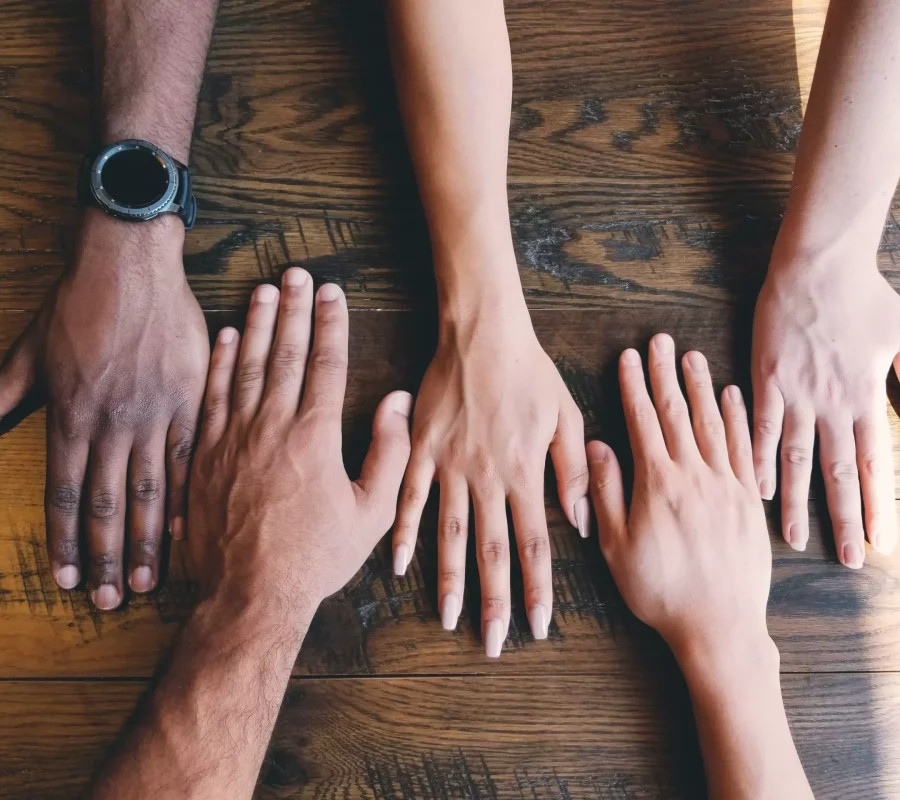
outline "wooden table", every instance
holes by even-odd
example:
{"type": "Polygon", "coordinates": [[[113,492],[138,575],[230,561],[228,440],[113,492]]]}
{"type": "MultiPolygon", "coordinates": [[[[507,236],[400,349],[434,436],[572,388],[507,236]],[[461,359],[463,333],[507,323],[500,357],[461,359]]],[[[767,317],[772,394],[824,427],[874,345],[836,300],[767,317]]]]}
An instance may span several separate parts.
{"type": "MultiPolygon", "coordinates": [[[[788,191],[792,162],[824,17],[822,0],[507,0],[516,75],[508,189],[521,274],[538,332],[585,414],[588,431],[625,448],[613,361],[622,349],[669,330],[681,349],[702,348],[718,384],[747,380],[752,307],[788,191]]],[[[579,541],[548,491],[557,606],[547,642],[532,641],[516,584],[510,635],[499,663],[485,660],[479,640],[477,585],[471,579],[458,632],[444,633],[436,609],[435,509],[431,510],[407,578],[394,578],[385,542],[347,589],[324,604],[301,654],[261,776],[259,797],[378,798],[695,798],[703,794],[702,770],[685,689],[664,647],[625,611],[593,540],[579,541]]],[[[350,469],[357,467],[377,398],[395,387],[414,389],[434,346],[435,315],[429,251],[391,86],[379,3],[368,0],[224,0],[202,89],[193,155],[201,222],[188,238],[185,266],[213,331],[227,321],[240,323],[252,287],[296,264],[345,287],[351,306],[351,375],[345,418],[350,469]]],[[[101,761],[190,611],[194,589],[183,546],[173,545],[164,588],[109,615],[93,612],[82,592],[60,592],[49,575],[43,523],[44,418],[36,412],[0,440],[0,795],[5,798],[61,798],[74,796],[101,761]]],[[[770,628],[781,650],[785,701],[802,758],[818,798],[900,798],[900,566],[870,551],[862,572],[837,565],[818,492],[809,549],[796,554],[781,541],[773,508],[774,575],[770,605],[770,628]]],[[[85,4],[76,0],[4,0],[0,13],[0,350],[21,330],[64,265],[73,232],[75,175],[86,141],[90,84],[85,4]]],[[[899,289],[900,226],[887,227],[880,265],[899,289]]]]}

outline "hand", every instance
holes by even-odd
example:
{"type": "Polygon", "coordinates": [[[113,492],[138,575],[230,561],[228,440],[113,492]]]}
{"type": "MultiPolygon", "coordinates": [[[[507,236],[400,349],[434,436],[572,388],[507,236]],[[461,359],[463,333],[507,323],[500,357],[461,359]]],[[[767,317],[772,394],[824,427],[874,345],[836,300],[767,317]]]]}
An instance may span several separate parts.
{"type": "Polygon", "coordinates": [[[553,601],[550,550],[544,504],[544,471],[548,448],[553,459],[562,505],[571,523],[586,537],[590,519],[582,417],[552,362],[538,344],[523,300],[511,313],[498,306],[480,309],[465,321],[444,322],[436,354],[422,382],[414,413],[413,450],[399,507],[394,536],[394,569],[403,575],[411,559],[422,512],[434,477],[440,482],[438,553],[438,594],[443,627],[451,631],[456,625],[463,595],[470,494],[474,507],[476,542],[482,594],[482,632],[488,657],[499,657],[510,619],[510,559],[506,504],[510,503],[523,573],[525,601],[532,632],[538,640],[547,636],[553,601]]]}
{"type": "Polygon", "coordinates": [[[858,265],[855,255],[803,264],[774,257],[756,307],[752,359],[755,408],[754,443],[756,475],[764,499],[773,497],[776,478],[776,453],[781,439],[781,492],[783,536],[794,549],[804,550],[809,536],[808,500],[815,436],[819,434],[820,458],[838,557],[847,567],[861,568],[865,554],[861,491],[865,507],[865,528],[872,546],[885,554],[894,548],[897,536],[892,445],[888,424],[885,380],[892,362],[900,366],[900,299],[872,263],[858,265]]]}
{"type": "Polygon", "coordinates": [[[409,394],[397,391],[384,399],[376,412],[372,444],[359,480],[351,483],[343,467],[341,423],[348,360],[348,311],[343,293],[333,283],[322,286],[316,298],[315,339],[310,353],[313,290],[311,276],[297,268],[285,271],[279,307],[279,291],[269,284],[258,287],[252,299],[242,344],[233,328],[221,330],[212,355],[202,427],[190,482],[189,545],[199,578],[202,599],[216,593],[238,604],[263,601],[270,608],[282,610],[286,619],[316,607],[322,599],[340,589],[352,577],[393,522],[397,497],[410,450],[408,427],[412,401],[409,394]]]}
{"type": "Polygon", "coordinates": [[[123,598],[123,554],[127,520],[130,587],[136,592],[150,591],[158,582],[162,536],[167,522],[174,537],[183,534],[188,467],[208,363],[209,343],[203,314],[185,279],[182,262],[184,230],[180,221],[168,216],[140,224],[120,222],[96,210],[86,211],[73,262],[49,295],[35,318],[9,351],[0,369],[0,416],[12,411],[36,382],[47,391],[47,469],[45,499],[49,559],[55,580],[65,590],[79,584],[84,566],[94,606],[104,611],[118,607],[123,598]],[[79,520],[84,520],[88,554],[86,565],[79,553],[79,520]]]}
{"type": "Polygon", "coordinates": [[[699,651],[708,655],[729,648],[737,634],[746,640],[769,641],[766,631],[766,606],[771,577],[771,551],[762,504],[755,483],[746,410],[737,386],[726,387],[719,414],[706,361],[700,353],[688,352],[682,360],[691,413],[678,385],[672,337],[660,333],[650,342],[649,369],[654,401],[648,396],[639,354],[633,350],[623,352],[618,373],[636,473],[631,508],[626,519],[622,475],[615,456],[608,446],[597,441],[588,444],[592,497],[597,515],[601,547],[615,581],[629,607],[639,619],[656,629],[669,645],[679,661],[691,659],[699,651]]]}

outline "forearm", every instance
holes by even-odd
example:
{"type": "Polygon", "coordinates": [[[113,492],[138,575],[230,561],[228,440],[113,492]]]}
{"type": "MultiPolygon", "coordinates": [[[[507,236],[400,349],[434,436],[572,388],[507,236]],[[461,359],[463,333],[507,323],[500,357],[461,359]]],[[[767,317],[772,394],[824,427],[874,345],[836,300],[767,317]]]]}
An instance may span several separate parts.
{"type": "Polygon", "coordinates": [[[440,302],[443,312],[490,298],[487,302],[522,297],[509,223],[506,177],[512,86],[511,56],[502,0],[440,0],[424,3],[419,0],[389,0],[387,10],[393,65],[401,110],[431,237],[440,302]]]}
{"type": "Polygon", "coordinates": [[[778,245],[786,259],[816,257],[824,253],[869,249],[874,254],[881,236],[886,215],[900,175],[900,148],[896,147],[900,116],[900,60],[895,53],[900,30],[900,5],[893,0],[831,0],[798,150],[792,190],[778,245]]]}
{"type": "Polygon", "coordinates": [[[95,800],[118,798],[190,798],[243,799],[251,796],[297,654],[315,608],[312,604],[300,611],[274,608],[271,602],[234,611],[233,603],[211,598],[200,605],[185,628],[172,661],[124,744],[103,772],[92,795],[95,800]]]}
{"type": "Polygon", "coordinates": [[[691,695],[708,781],[710,798],[736,800],[761,798],[798,800],[813,797],[789,730],[781,695],[778,652],[773,642],[766,636],[754,642],[744,638],[730,646],[721,648],[713,655],[707,647],[681,654],[679,658],[691,695]]]}
{"type": "Polygon", "coordinates": [[[199,90],[218,0],[195,0],[185,3],[174,0],[91,0],[91,13],[98,88],[97,131],[98,143],[103,144],[126,138],[146,139],[161,147],[176,159],[187,164],[199,90]]]}

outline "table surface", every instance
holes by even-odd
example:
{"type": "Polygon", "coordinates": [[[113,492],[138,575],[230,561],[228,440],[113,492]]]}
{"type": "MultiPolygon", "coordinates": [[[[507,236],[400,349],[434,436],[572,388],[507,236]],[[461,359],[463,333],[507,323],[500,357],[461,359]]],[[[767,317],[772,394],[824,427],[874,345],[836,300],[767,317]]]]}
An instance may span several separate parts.
{"type": "MultiPolygon", "coordinates": [[[[512,222],[522,278],[538,333],[585,414],[587,429],[626,451],[614,366],[619,351],[668,330],[680,348],[706,352],[718,386],[736,380],[747,390],[751,312],[788,192],[794,152],[824,19],[824,0],[506,0],[515,72],[509,175],[512,222]]],[[[394,578],[385,541],[345,591],[323,604],[297,663],[257,791],[260,798],[693,798],[703,794],[702,770],[686,690],[667,652],[624,608],[593,540],[579,541],[548,492],[556,611],[546,642],[532,640],[516,583],[513,619],[501,661],[487,662],[478,637],[478,589],[471,580],[459,629],[443,632],[436,609],[435,508],[430,509],[408,576],[394,578]]],[[[295,264],[345,287],[351,308],[351,374],[344,419],[349,469],[357,467],[377,399],[395,387],[415,388],[435,344],[434,290],[428,244],[391,86],[379,3],[362,0],[224,0],[201,93],[192,157],[201,219],[186,241],[185,267],[213,331],[242,319],[251,289],[295,264]]],[[[44,416],[39,410],[4,435],[0,444],[0,797],[70,798],[85,784],[141,695],[191,609],[194,589],[184,548],[173,544],[165,586],[109,615],[92,611],[83,593],[60,591],[49,576],[43,520],[44,416]]],[[[837,565],[818,487],[813,487],[813,532],[807,552],[792,552],[777,535],[777,509],[769,509],[775,559],[769,625],[781,651],[784,695],[797,744],[818,798],[900,798],[900,601],[898,560],[871,553],[858,573],[837,565]]],[[[85,4],[77,0],[4,0],[0,19],[0,351],[23,327],[66,262],[76,217],[72,190],[87,134],[91,77],[85,4]]],[[[893,215],[878,261],[893,285],[900,289],[900,226],[893,215]]]]}

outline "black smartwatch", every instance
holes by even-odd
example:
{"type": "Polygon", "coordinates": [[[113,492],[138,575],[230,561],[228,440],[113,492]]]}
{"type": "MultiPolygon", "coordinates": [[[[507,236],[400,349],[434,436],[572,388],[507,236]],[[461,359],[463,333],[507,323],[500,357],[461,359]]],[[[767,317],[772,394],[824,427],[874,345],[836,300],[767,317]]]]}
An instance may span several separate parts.
{"type": "Polygon", "coordinates": [[[187,231],[193,227],[196,217],[196,201],[192,191],[191,178],[188,168],[151,143],[143,140],[130,139],[120,141],[107,146],[96,155],[85,158],[79,179],[78,193],[80,204],[97,206],[118,219],[137,222],[152,220],[165,212],[177,214],[182,220],[187,231]]]}

